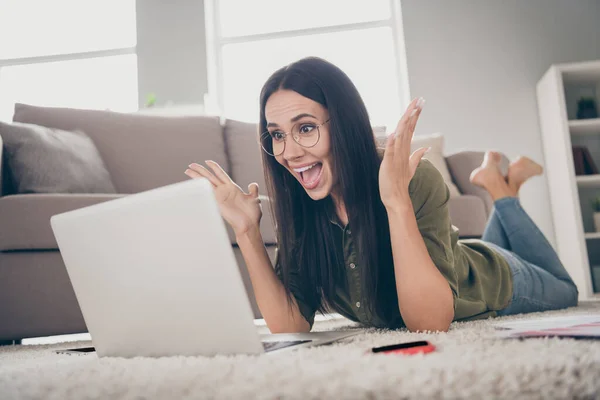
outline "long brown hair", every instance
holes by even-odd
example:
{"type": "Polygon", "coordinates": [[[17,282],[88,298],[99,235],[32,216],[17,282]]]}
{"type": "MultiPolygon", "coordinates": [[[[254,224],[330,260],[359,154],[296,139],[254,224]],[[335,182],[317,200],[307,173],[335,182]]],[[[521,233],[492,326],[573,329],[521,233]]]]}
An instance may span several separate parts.
{"type": "MultiPolygon", "coordinates": [[[[265,112],[266,102],[272,94],[281,89],[291,90],[322,105],[329,111],[329,129],[331,141],[332,171],[337,179],[337,187],[346,208],[364,285],[362,302],[371,313],[375,312],[387,321],[398,309],[387,215],[379,193],[378,174],[381,163],[366,107],[355,86],[344,72],[332,64],[320,58],[310,57],[299,60],[274,72],[263,86],[260,97],[260,114],[259,133],[267,130],[265,112]]],[[[344,262],[343,255],[335,250],[342,247],[335,242],[333,229],[339,229],[330,222],[329,216],[335,212],[331,196],[319,201],[312,200],[298,181],[273,157],[262,152],[265,178],[277,227],[277,236],[279,251],[278,263],[283,283],[290,299],[290,277],[294,275],[308,304],[323,313],[336,309],[334,299],[335,289],[340,280],[344,262]]]]}

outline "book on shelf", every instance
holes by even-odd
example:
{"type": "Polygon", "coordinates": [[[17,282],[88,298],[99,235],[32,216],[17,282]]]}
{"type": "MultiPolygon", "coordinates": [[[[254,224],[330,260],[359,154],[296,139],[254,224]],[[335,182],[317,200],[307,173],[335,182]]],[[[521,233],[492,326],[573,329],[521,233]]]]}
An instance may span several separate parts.
{"type": "Polygon", "coordinates": [[[574,165],[575,163],[575,171],[576,175],[587,175],[598,174],[599,172],[597,167],[591,156],[591,155],[587,147],[583,146],[572,146],[574,165]]]}

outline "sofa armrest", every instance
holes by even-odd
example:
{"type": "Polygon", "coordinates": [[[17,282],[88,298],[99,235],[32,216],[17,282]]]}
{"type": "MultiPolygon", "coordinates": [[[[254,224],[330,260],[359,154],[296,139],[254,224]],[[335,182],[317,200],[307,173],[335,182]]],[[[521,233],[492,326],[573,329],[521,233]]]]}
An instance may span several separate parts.
{"type": "Polygon", "coordinates": [[[484,231],[487,222],[488,216],[484,202],[480,197],[476,196],[463,194],[457,197],[450,197],[448,205],[452,224],[458,228],[460,238],[480,238],[484,231]]]}
{"type": "MultiPolygon", "coordinates": [[[[485,189],[472,184],[469,179],[471,172],[481,165],[485,152],[479,151],[462,151],[446,157],[446,161],[451,175],[454,181],[462,194],[478,196],[484,201],[487,215],[491,212],[493,205],[492,199],[485,189]]],[[[501,169],[504,176],[507,173],[509,161],[507,157],[502,154],[501,169]]]]}

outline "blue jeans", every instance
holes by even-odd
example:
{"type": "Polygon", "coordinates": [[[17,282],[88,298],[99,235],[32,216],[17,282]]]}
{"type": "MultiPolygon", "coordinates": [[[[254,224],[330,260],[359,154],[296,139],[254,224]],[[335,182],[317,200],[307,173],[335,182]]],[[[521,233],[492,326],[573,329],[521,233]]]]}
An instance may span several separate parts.
{"type": "Polygon", "coordinates": [[[498,315],[506,315],[559,309],[577,305],[578,290],[553,248],[536,225],[527,214],[516,197],[506,197],[496,201],[482,237],[489,245],[503,255],[510,267],[513,280],[513,293],[511,301],[505,309],[498,311],[498,315]]]}

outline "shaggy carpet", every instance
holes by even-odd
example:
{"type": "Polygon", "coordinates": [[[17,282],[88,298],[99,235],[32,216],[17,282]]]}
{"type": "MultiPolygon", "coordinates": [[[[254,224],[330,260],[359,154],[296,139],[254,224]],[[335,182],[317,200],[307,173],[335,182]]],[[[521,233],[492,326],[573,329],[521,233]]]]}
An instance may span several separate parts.
{"type": "MultiPolygon", "coordinates": [[[[600,340],[581,340],[552,338],[498,339],[493,322],[551,316],[600,313],[600,302],[583,302],[578,307],[565,310],[507,317],[482,321],[454,323],[448,333],[418,333],[365,329],[345,319],[333,319],[316,322],[314,330],[360,329],[360,334],[331,345],[258,356],[177,357],[121,359],[97,358],[96,354],[80,355],[56,354],[53,350],[92,344],[86,341],[39,345],[8,346],[0,348],[0,399],[203,399],[207,398],[244,399],[322,399],[426,398],[445,399],[465,398],[474,399],[535,399],[600,398],[600,340]],[[371,347],[422,339],[429,340],[438,347],[437,352],[412,356],[368,354],[371,347]]],[[[267,329],[259,326],[262,334],[267,329]]]]}

